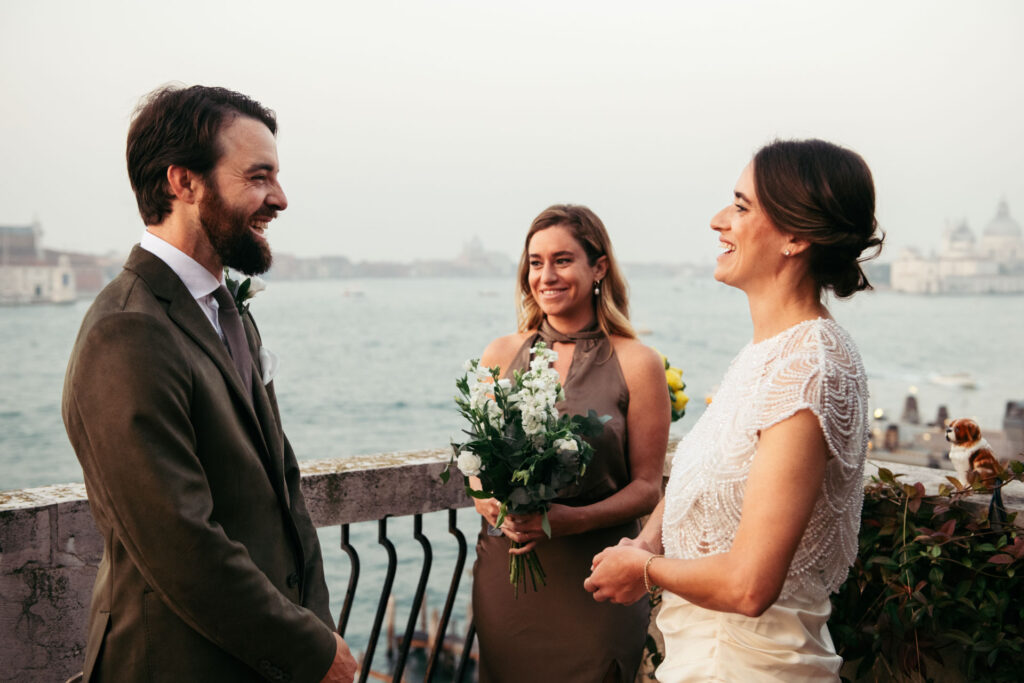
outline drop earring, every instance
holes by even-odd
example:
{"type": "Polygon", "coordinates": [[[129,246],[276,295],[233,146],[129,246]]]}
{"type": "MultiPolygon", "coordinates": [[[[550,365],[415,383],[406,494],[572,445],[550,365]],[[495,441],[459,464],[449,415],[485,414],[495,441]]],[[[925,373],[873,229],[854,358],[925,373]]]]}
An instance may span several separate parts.
{"type": "Polygon", "coordinates": [[[595,280],[594,285],[594,296],[600,296],[600,282],[599,280],[595,280]]]}

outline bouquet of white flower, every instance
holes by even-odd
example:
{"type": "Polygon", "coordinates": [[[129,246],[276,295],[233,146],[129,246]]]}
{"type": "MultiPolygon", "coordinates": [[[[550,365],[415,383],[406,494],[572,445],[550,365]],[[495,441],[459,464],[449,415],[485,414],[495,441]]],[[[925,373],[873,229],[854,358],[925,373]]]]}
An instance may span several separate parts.
{"type": "MultiPolygon", "coordinates": [[[[593,449],[582,437],[600,434],[609,416],[599,417],[593,409],[585,416],[560,416],[554,404],[565,397],[557,373],[550,365],[558,354],[539,341],[532,349],[533,357],[527,372],[515,371],[512,379],[500,379],[500,368],[483,367],[476,358],[466,362],[466,374],[456,382],[460,395],[455,398],[460,413],[470,422],[469,442],[453,443],[453,455],[441,477],[447,483],[453,461],[463,475],[467,494],[478,499],[494,498],[500,503],[496,527],[500,528],[507,514],[543,513],[542,528],[550,539],[551,530],[547,515],[551,502],[582,477],[593,455],[593,449]],[[469,484],[470,476],[479,477],[482,488],[476,491],[469,484]]],[[[527,586],[527,570],[534,590],[546,580],[535,550],[523,555],[510,555],[510,581],[517,596],[520,584],[527,586]]]]}

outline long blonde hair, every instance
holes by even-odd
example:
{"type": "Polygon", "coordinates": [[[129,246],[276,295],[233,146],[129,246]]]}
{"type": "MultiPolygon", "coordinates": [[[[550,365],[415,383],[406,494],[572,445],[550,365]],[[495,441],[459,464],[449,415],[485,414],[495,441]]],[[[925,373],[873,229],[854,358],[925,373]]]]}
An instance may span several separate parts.
{"type": "Polygon", "coordinates": [[[551,227],[562,226],[569,229],[586,254],[589,264],[593,266],[601,256],[607,257],[607,271],[599,287],[600,293],[595,299],[595,311],[599,327],[607,335],[617,335],[635,339],[636,334],[629,320],[629,312],[627,284],[618,267],[606,229],[600,219],[586,206],[565,204],[548,207],[534,219],[527,234],[518,269],[516,293],[516,308],[519,332],[524,332],[538,328],[545,315],[531,293],[529,283],[529,243],[535,233],[551,227]]]}

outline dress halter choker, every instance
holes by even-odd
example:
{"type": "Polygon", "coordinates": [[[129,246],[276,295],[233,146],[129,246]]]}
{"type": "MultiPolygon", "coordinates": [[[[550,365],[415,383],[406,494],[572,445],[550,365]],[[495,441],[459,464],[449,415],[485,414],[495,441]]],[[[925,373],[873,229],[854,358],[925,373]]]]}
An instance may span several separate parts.
{"type": "Polygon", "coordinates": [[[573,343],[584,340],[597,340],[604,336],[603,332],[599,327],[596,321],[584,329],[571,333],[563,333],[555,329],[548,321],[546,317],[542,321],[539,329],[540,337],[546,341],[562,343],[573,343]]]}

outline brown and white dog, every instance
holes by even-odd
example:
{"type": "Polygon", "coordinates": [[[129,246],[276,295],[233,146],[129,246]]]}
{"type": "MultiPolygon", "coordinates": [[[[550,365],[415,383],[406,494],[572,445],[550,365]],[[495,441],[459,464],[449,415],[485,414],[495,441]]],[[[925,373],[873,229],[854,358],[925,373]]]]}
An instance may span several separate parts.
{"type": "Polygon", "coordinates": [[[1004,467],[998,462],[988,442],[982,437],[980,428],[974,420],[964,418],[951,421],[946,430],[946,440],[951,443],[949,457],[956,470],[958,478],[966,487],[979,480],[987,487],[991,487],[1004,467]]]}

